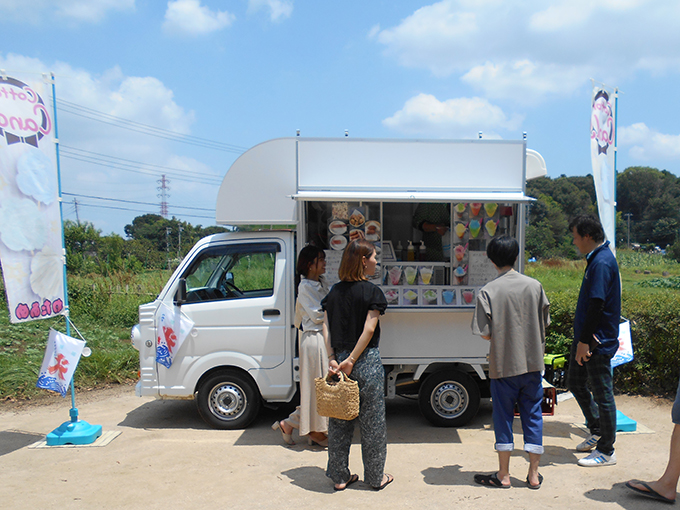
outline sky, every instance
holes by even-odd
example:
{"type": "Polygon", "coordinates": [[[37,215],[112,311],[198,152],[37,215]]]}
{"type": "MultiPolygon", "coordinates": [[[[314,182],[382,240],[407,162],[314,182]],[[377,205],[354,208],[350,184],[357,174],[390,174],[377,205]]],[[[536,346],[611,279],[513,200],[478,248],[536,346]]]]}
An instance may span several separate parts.
{"type": "Polygon", "coordinates": [[[293,136],[338,137],[375,138],[471,139],[479,137],[518,140],[526,133],[528,147],[544,155],[550,177],[590,174],[590,112],[593,81],[618,91],[618,171],[631,166],[650,166],[680,175],[680,138],[678,84],[680,72],[680,3],[675,0],[447,0],[436,2],[386,0],[329,2],[293,0],[0,0],[0,67],[7,75],[55,73],[64,219],[90,222],[105,235],[119,233],[138,215],[160,212],[161,178],[165,174],[168,215],[195,225],[212,226],[219,184],[232,163],[247,149],[268,139],[293,136]]]}

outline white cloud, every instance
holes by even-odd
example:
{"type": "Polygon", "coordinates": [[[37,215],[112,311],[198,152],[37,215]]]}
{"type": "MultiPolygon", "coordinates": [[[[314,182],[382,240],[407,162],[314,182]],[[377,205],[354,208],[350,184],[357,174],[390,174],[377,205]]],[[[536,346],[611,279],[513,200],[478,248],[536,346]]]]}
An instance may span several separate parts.
{"type": "Polygon", "coordinates": [[[416,10],[393,27],[372,29],[368,36],[384,48],[384,54],[406,67],[426,70],[436,77],[460,77],[467,83],[486,92],[493,98],[503,97],[525,102],[532,95],[565,95],[587,85],[590,78],[615,82],[629,78],[636,73],[680,73],[680,59],[677,54],[680,38],[676,25],[680,15],[680,3],[675,0],[605,0],[528,0],[524,2],[453,0],[442,0],[416,10]]]}
{"type": "Polygon", "coordinates": [[[286,18],[288,18],[292,15],[293,7],[293,0],[248,0],[248,10],[251,12],[256,12],[260,10],[268,10],[271,21],[276,22],[281,21],[286,18]]]}
{"type": "Polygon", "coordinates": [[[680,160],[680,135],[674,135],[664,134],[649,128],[645,123],[636,123],[626,127],[620,127],[618,131],[618,136],[617,143],[620,151],[627,149],[631,158],[645,162],[649,162],[661,159],[664,160],[680,160]]]}
{"type": "Polygon", "coordinates": [[[477,137],[479,131],[483,131],[486,137],[499,137],[497,130],[515,130],[520,126],[522,119],[518,114],[508,118],[501,108],[490,103],[485,99],[476,97],[470,98],[458,98],[441,101],[432,95],[422,93],[407,100],[402,109],[398,111],[392,116],[383,120],[383,125],[389,128],[402,133],[412,135],[424,135],[442,138],[447,137],[457,137],[468,138],[477,137]]]}
{"type": "Polygon", "coordinates": [[[220,30],[231,25],[235,19],[234,15],[226,11],[219,11],[213,12],[208,7],[202,6],[199,0],[173,0],[168,2],[168,5],[163,24],[163,29],[169,33],[178,33],[186,35],[200,35],[220,30]]]}
{"type": "Polygon", "coordinates": [[[45,19],[49,20],[54,18],[89,23],[98,23],[112,11],[124,12],[135,10],[135,0],[62,0],[58,1],[50,0],[32,0],[28,2],[13,0],[0,0],[0,15],[14,21],[34,23],[45,19]]]}
{"type": "Polygon", "coordinates": [[[474,67],[462,76],[461,80],[476,88],[483,90],[490,98],[513,98],[521,103],[530,104],[542,100],[547,94],[566,95],[571,94],[582,86],[586,77],[593,75],[596,70],[585,67],[535,63],[527,60],[494,64],[490,62],[474,67]]]}

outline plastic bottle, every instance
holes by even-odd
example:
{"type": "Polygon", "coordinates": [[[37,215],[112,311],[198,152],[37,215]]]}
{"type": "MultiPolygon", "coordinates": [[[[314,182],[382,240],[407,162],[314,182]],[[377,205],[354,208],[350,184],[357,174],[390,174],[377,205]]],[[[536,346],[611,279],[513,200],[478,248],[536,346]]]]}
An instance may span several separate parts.
{"type": "Polygon", "coordinates": [[[396,247],[395,252],[395,256],[399,262],[400,261],[404,258],[403,248],[400,240],[399,240],[396,247]]]}
{"type": "Polygon", "coordinates": [[[420,245],[419,252],[419,261],[424,261],[427,259],[426,252],[426,247],[424,242],[422,240],[420,245]]]}
{"type": "Polygon", "coordinates": [[[415,249],[411,241],[408,241],[407,254],[407,261],[415,261],[415,249]]]}

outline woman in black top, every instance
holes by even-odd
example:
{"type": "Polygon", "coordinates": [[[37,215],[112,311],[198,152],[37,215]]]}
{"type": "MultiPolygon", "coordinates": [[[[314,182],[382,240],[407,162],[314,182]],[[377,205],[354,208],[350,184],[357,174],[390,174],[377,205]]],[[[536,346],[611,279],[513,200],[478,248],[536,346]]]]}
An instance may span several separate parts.
{"type": "MultiPolygon", "coordinates": [[[[385,373],[380,357],[378,347],[380,336],[379,316],[385,312],[387,303],[383,293],[378,287],[367,281],[366,276],[374,274],[376,268],[375,247],[363,238],[349,243],[343,255],[339,270],[340,280],[321,303],[325,313],[326,328],[323,332],[331,337],[325,341],[329,345],[330,373],[337,374],[341,371],[358,381],[360,392],[360,410],[358,418],[360,425],[365,482],[376,490],[380,490],[393,481],[393,476],[384,473],[386,454],[386,434],[384,388],[385,373]]],[[[328,432],[329,443],[328,448],[329,457],[326,475],[335,482],[335,490],[342,490],[359,479],[356,474],[351,474],[348,467],[350,447],[354,431],[354,422],[330,418],[328,432]]]]}

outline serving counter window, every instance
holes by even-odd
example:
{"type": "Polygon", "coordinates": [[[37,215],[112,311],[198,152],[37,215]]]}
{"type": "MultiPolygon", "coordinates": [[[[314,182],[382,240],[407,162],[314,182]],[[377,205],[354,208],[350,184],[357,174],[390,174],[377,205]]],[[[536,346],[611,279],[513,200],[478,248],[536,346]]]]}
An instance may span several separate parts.
{"type": "Polygon", "coordinates": [[[327,279],[331,284],[338,281],[337,273],[342,254],[348,242],[356,238],[366,238],[375,244],[379,263],[372,281],[381,286],[391,307],[408,308],[432,308],[473,307],[477,291],[498,274],[486,256],[486,246],[493,237],[506,234],[518,236],[518,205],[488,202],[470,203],[440,202],[432,203],[390,202],[306,202],[306,242],[325,248],[327,256],[327,279]]]}

